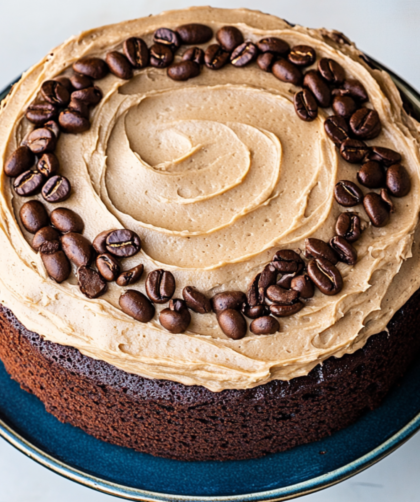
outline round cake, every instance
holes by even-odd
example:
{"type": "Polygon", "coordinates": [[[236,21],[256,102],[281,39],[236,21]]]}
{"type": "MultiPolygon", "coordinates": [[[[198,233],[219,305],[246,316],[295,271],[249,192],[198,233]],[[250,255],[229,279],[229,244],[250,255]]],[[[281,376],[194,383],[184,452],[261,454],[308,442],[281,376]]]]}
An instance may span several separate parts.
{"type": "Polygon", "coordinates": [[[355,45],[339,32],[304,28],[258,11],[202,7],[165,13],[88,31],[62,44],[24,74],[1,105],[0,117],[1,180],[0,357],[11,377],[42,400],[48,412],[102,440],[155,455],[184,460],[224,460],[253,458],[315,441],[345,427],[376,406],[408,368],[420,348],[419,321],[420,256],[418,215],[420,207],[419,124],[405,111],[398,91],[388,73],[374,69],[355,45]]]}

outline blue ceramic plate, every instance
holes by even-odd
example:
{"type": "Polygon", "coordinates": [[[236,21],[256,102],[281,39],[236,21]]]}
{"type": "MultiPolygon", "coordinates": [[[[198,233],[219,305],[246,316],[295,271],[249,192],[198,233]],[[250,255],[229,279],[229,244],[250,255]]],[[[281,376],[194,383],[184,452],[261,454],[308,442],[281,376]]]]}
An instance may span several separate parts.
{"type": "MultiPolygon", "coordinates": [[[[285,500],[330,486],[359,472],[383,458],[409,439],[420,427],[420,359],[406,375],[403,381],[387,398],[380,408],[367,414],[354,425],[319,442],[299,447],[287,452],[271,455],[258,460],[221,462],[183,462],[158,458],[102,442],[67,424],[63,424],[46,412],[42,403],[35,397],[21,390],[18,384],[11,380],[0,362],[0,435],[26,455],[59,474],[92,488],[131,500],[156,501],[272,501],[285,500]]],[[[420,95],[396,76],[392,75],[396,83],[416,112],[420,111],[420,95]]],[[[10,87],[0,95],[1,100],[7,93],[10,87]]]]}

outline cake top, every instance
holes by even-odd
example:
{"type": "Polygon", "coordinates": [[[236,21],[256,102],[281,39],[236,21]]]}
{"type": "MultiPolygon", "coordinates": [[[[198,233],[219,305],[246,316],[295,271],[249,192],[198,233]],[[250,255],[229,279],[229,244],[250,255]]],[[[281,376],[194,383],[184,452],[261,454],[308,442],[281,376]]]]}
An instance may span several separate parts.
{"type": "Polygon", "coordinates": [[[67,41],[23,75],[4,104],[0,116],[0,146],[3,160],[0,239],[3,252],[0,277],[2,300],[26,327],[53,342],[77,347],[82,353],[141,376],[202,385],[214,391],[249,388],[277,379],[289,379],[305,374],[328,357],[351,353],[364,345],[369,336],[383,330],[392,316],[420,285],[418,240],[419,178],[418,124],[404,112],[398,91],[387,73],[370,68],[354,45],[336,32],[310,30],[255,11],[214,9],[203,7],[165,13],[88,31],[67,41]]]}

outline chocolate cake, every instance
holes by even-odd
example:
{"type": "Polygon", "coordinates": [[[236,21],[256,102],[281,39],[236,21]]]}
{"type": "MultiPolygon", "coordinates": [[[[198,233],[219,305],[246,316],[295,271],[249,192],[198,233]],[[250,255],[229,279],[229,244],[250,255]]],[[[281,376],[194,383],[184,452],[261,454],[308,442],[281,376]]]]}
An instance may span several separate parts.
{"type": "Polygon", "coordinates": [[[2,105],[0,115],[0,149],[2,153],[0,241],[4,255],[0,268],[0,357],[10,375],[25,389],[40,398],[50,413],[102,440],[160,456],[184,460],[226,460],[254,458],[318,440],[349,425],[380,402],[413,361],[419,349],[420,241],[418,218],[420,208],[419,125],[405,110],[399,94],[388,73],[372,69],[363,54],[342,33],[308,29],[260,12],[203,7],[165,13],[86,32],[65,42],[22,76],[2,105]]]}

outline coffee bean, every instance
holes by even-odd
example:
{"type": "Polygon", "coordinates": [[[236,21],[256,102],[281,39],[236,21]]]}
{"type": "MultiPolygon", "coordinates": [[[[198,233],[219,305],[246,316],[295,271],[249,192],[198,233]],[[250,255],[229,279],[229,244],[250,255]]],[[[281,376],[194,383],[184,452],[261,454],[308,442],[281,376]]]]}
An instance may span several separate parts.
{"type": "Polygon", "coordinates": [[[43,102],[44,103],[34,103],[29,106],[27,110],[25,115],[28,120],[38,126],[40,126],[49,121],[55,118],[58,114],[58,108],[52,104],[43,102]]]}
{"type": "Polygon", "coordinates": [[[373,226],[378,227],[384,226],[388,223],[390,215],[390,209],[387,203],[383,200],[379,194],[372,192],[366,194],[363,200],[364,208],[368,216],[371,221],[373,226]]]}
{"type": "Polygon", "coordinates": [[[204,62],[204,52],[201,48],[195,47],[191,47],[185,51],[182,57],[183,61],[191,61],[197,64],[198,65],[202,65],[204,62]]]}
{"type": "Polygon", "coordinates": [[[283,274],[277,279],[276,284],[281,287],[285,289],[290,289],[292,281],[292,279],[296,276],[297,272],[289,274],[283,274]]]}
{"type": "Polygon", "coordinates": [[[45,179],[41,173],[35,170],[31,171],[26,171],[19,176],[14,180],[13,185],[14,189],[19,196],[25,197],[33,195],[37,193],[41,190],[42,184],[44,183],[45,179]]]}
{"type": "Polygon", "coordinates": [[[58,139],[61,133],[60,127],[59,127],[58,123],[54,120],[50,120],[43,125],[43,127],[48,129],[53,132],[57,139],[58,139]]]}
{"type": "Polygon", "coordinates": [[[359,187],[351,181],[345,180],[340,180],[335,186],[334,192],[334,196],[337,202],[341,205],[347,207],[351,207],[361,203],[363,199],[363,194],[359,187]]]}
{"type": "Polygon", "coordinates": [[[169,301],[169,308],[162,310],[159,317],[159,321],[162,326],[171,333],[176,334],[182,333],[186,331],[191,321],[191,316],[186,305],[184,301],[179,299],[174,299],[169,301]]]}
{"type": "Polygon", "coordinates": [[[148,66],[149,62],[149,50],[146,44],[143,39],[135,37],[131,37],[125,41],[123,45],[123,49],[124,53],[131,65],[135,68],[144,68],[148,66]]]}
{"type": "Polygon", "coordinates": [[[59,123],[63,130],[68,133],[81,133],[86,131],[90,128],[90,124],[89,119],[83,116],[79,113],[75,111],[71,110],[65,110],[59,114],[59,123]]]}
{"type": "Polygon", "coordinates": [[[94,106],[100,102],[102,98],[102,92],[100,88],[96,86],[89,86],[91,87],[84,88],[76,91],[72,93],[71,98],[81,101],[94,106]]]}
{"type": "Polygon", "coordinates": [[[70,79],[72,87],[77,90],[86,89],[84,88],[92,87],[93,83],[92,79],[84,75],[78,74],[77,73],[72,75],[70,79]]]}
{"type": "Polygon", "coordinates": [[[78,233],[70,232],[61,237],[61,242],[62,248],[67,257],[78,267],[87,266],[91,263],[94,255],[92,246],[88,240],[83,236],[78,233]]]}
{"type": "Polygon", "coordinates": [[[339,85],[343,83],[345,78],[345,72],[342,66],[333,59],[325,58],[321,58],[318,63],[318,70],[322,77],[329,83],[335,85],[339,85]]]}
{"type": "Polygon", "coordinates": [[[123,272],[120,274],[116,281],[119,286],[124,287],[128,286],[128,285],[136,283],[141,277],[143,273],[144,268],[143,264],[139,264],[131,269],[123,272]]]}
{"type": "Polygon", "coordinates": [[[342,45],[351,45],[351,43],[349,39],[343,33],[336,30],[329,30],[321,29],[323,38],[331,40],[337,44],[342,45]]]}
{"type": "Polygon", "coordinates": [[[53,81],[59,82],[62,86],[64,86],[66,90],[70,93],[73,89],[73,87],[70,78],[69,78],[65,76],[54,77],[53,81]]]}
{"type": "Polygon", "coordinates": [[[220,327],[225,335],[232,339],[237,340],[241,339],[246,336],[247,330],[247,324],[244,318],[240,312],[236,310],[232,309],[226,309],[219,313],[217,317],[218,322],[220,327]]]}
{"type": "Polygon", "coordinates": [[[325,120],[324,124],[324,128],[326,132],[330,139],[334,142],[337,147],[341,146],[342,142],[349,138],[349,127],[346,121],[343,117],[335,116],[330,116],[325,120]]]}
{"type": "Polygon", "coordinates": [[[296,291],[300,294],[300,298],[307,299],[312,298],[314,294],[314,285],[312,281],[307,274],[299,275],[293,278],[291,282],[291,289],[296,291]]]}
{"type": "Polygon", "coordinates": [[[160,269],[156,269],[148,274],[145,285],[147,294],[151,301],[158,304],[163,304],[170,300],[174,293],[176,288],[175,278],[171,272],[160,269]]]}
{"type": "Polygon", "coordinates": [[[343,280],[340,271],[331,263],[323,258],[318,258],[310,261],[307,267],[309,277],[323,294],[331,296],[340,293],[343,287],[343,280]]]}
{"type": "Polygon", "coordinates": [[[78,280],[78,284],[81,291],[84,295],[91,299],[97,298],[101,296],[106,293],[107,287],[107,283],[101,276],[98,272],[85,266],[81,266],[77,272],[78,280]]]}
{"type": "Polygon", "coordinates": [[[26,230],[31,233],[35,234],[39,230],[44,227],[48,225],[49,221],[47,212],[45,208],[42,203],[36,200],[32,200],[25,203],[21,208],[19,212],[21,221],[26,230]]]}
{"type": "Polygon", "coordinates": [[[316,54],[315,50],[311,47],[306,45],[297,45],[292,47],[288,55],[288,60],[295,65],[299,66],[304,67],[308,66],[314,63],[316,58],[316,54]]]}
{"type": "Polygon", "coordinates": [[[82,233],[84,228],[84,223],[81,217],[77,213],[70,209],[66,208],[57,208],[51,212],[50,217],[52,225],[63,233],[67,233],[71,232],[78,233],[82,233]]]}
{"type": "Polygon", "coordinates": [[[208,42],[213,37],[213,33],[212,29],[208,26],[202,24],[196,23],[190,23],[179,26],[176,30],[183,44],[189,45],[198,44],[203,44],[208,42]]]}
{"type": "Polygon", "coordinates": [[[181,44],[181,39],[177,32],[167,28],[160,28],[155,31],[153,40],[156,44],[160,44],[168,47],[172,50],[176,50],[181,44]]]}
{"type": "Polygon", "coordinates": [[[35,161],[35,156],[31,150],[26,146],[19,146],[9,157],[4,165],[4,172],[7,176],[12,177],[17,177],[25,171],[29,170],[33,165],[35,161]]]}
{"type": "Polygon", "coordinates": [[[325,82],[318,71],[314,70],[309,70],[304,76],[303,82],[303,86],[311,90],[320,107],[328,108],[331,104],[331,92],[329,86],[325,82]]]}
{"type": "Polygon", "coordinates": [[[357,175],[358,182],[364,186],[370,188],[379,188],[385,185],[385,171],[379,163],[375,161],[369,161],[363,164],[357,175]]]}
{"type": "Polygon", "coordinates": [[[294,99],[294,104],[295,110],[297,114],[302,120],[307,121],[311,121],[315,119],[318,115],[318,107],[317,102],[312,92],[308,89],[303,89],[295,94],[294,99]]]}
{"type": "Polygon", "coordinates": [[[112,230],[107,230],[102,232],[96,236],[92,244],[95,250],[98,254],[102,254],[107,252],[106,243],[106,239],[109,234],[115,230],[116,229],[110,229],[112,230]]]}
{"type": "Polygon", "coordinates": [[[121,79],[128,80],[132,78],[133,74],[132,67],[125,55],[117,51],[111,51],[106,54],[106,62],[111,72],[116,76],[121,79]]]}
{"type": "Polygon", "coordinates": [[[70,99],[69,90],[63,85],[59,82],[54,80],[48,80],[43,82],[41,86],[41,93],[44,99],[48,102],[59,107],[63,107],[67,105],[70,99]]]}
{"type": "Polygon", "coordinates": [[[389,167],[394,164],[398,164],[401,160],[401,155],[393,150],[387,148],[374,146],[370,148],[369,160],[373,160],[382,163],[385,167],[389,167]]]}
{"type": "Polygon", "coordinates": [[[237,67],[242,67],[247,65],[256,59],[258,52],[256,45],[250,42],[244,42],[235,48],[232,53],[230,57],[231,64],[237,67]]]}
{"type": "Polygon", "coordinates": [[[284,82],[290,83],[298,87],[301,83],[303,78],[302,73],[299,68],[298,68],[287,60],[285,59],[282,59],[275,61],[272,67],[272,72],[275,77],[284,82]]]}
{"type": "Polygon", "coordinates": [[[302,259],[295,251],[291,250],[281,250],[277,252],[273,258],[272,264],[279,273],[285,274],[289,274],[298,273],[304,268],[304,263],[302,259]]]}
{"type": "Polygon", "coordinates": [[[223,67],[229,61],[230,53],[224,50],[220,45],[216,44],[212,44],[207,47],[204,56],[204,60],[205,64],[208,68],[213,70],[217,70],[223,67]]]}
{"type": "Polygon", "coordinates": [[[48,180],[44,185],[41,192],[43,197],[47,202],[54,203],[61,202],[66,200],[70,197],[71,193],[71,186],[69,180],[63,176],[55,175],[48,180]]]}
{"type": "Polygon", "coordinates": [[[68,110],[72,112],[75,112],[83,117],[87,119],[89,119],[89,107],[87,103],[83,101],[76,99],[72,96],[72,97],[68,106],[68,110]]]}
{"type": "Polygon", "coordinates": [[[269,315],[269,310],[267,306],[265,305],[258,305],[251,307],[247,304],[243,304],[241,310],[244,315],[249,318],[254,319],[268,315],[269,315]]]}
{"type": "Polygon", "coordinates": [[[319,239],[313,238],[309,238],[305,240],[305,254],[307,258],[322,258],[327,260],[334,265],[338,262],[338,256],[336,252],[325,242],[319,239]]]}
{"type": "MultiPolygon", "coordinates": [[[[37,231],[33,238],[32,243],[32,247],[37,251],[43,252],[49,249],[54,249],[54,253],[55,252],[60,249],[61,245],[59,240],[60,236],[59,232],[55,229],[49,226],[45,226],[37,231]]],[[[46,254],[51,254],[50,252],[46,254]]]]}
{"type": "Polygon", "coordinates": [[[59,250],[51,254],[41,253],[41,258],[48,274],[48,275],[58,283],[62,283],[69,278],[71,272],[71,268],[70,264],[63,251],[59,250]]]}
{"type": "Polygon", "coordinates": [[[291,305],[283,305],[273,304],[270,306],[270,310],[271,314],[277,317],[287,317],[295,314],[301,310],[304,306],[303,302],[298,301],[297,302],[291,305]]]}
{"type": "Polygon", "coordinates": [[[299,296],[299,292],[292,290],[288,290],[284,289],[277,285],[272,285],[267,289],[266,294],[267,298],[273,302],[283,305],[292,305],[298,300],[299,296]]]}
{"type": "Polygon", "coordinates": [[[340,261],[345,263],[349,265],[354,265],[357,261],[357,252],[355,248],[344,238],[340,236],[334,236],[330,241],[330,245],[338,255],[340,261]]]}
{"type": "Polygon", "coordinates": [[[277,271],[273,264],[268,264],[264,269],[262,273],[257,274],[253,280],[248,288],[247,295],[247,299],[248,305],[252,307],[264,303],[265,296],[266,290],[271,285],[275,284],[277,275],[277,271]]]}
{"type": "Polygon", "coordinates": [[[125,229],[121,229],[119,230],[115,230],[108,234],[106,239],[105,244],[107,251],[116,256],[124,258],[133,256],[139,252],[141,248],[141,240],[139,236],[135,233],[129,230],[125,229]]]}
{"type": "Polygon", "coordinates": [[[182,294],[188,308],[192,310],[197,313],[202,314],[210,313],[212,311],[211,304],[210,300],[202,293],[192,286],[188,286],[183,289],[182,294]]]}
{"type": "Polygon", "coordinates": [[[343,84],[343,90],[347,91],[348,95],[360,102],[368,101],[368,95],[366,89],[360,81],[356,79],[346,79],[343,84]]]}
{"type": "Polygon", "coordinates": [[[157,43],[153,45],[150,49],[150,65],[154,67],[161,68],[165,68],[169,66],[172,62],[174,58],[173,53],[169,46],[157,43]]]}
{"type": "Polygon", "coordinates": [[[218,30],[217,35],[216,33],[216,38],[222,48],[226,51],[231,52],[238,46],[244,42],[244,38],[240,30],[233,26],[224,26],[218,30]]]}
{"type": "Polygon", "coordinates": [[[360,108],[353,114],[349,121],[350,127],[353,133],[357,138],[366,139],[372,139],[377,137],[381,133],[382,128],[378,113],[374,110],[366,108],[360,108]]]}
{"type": "Polygon", "coordinates": [[[277,59],[276,55],[270,52],[266,52],[261,54],[257,57],[257,63],[260,69],[266,72],[270,72],[273,64],[276,59],[277,59]]]}
{"type": "Polygon", "coordinates": [[[155,312],[155,308],[145,295],[138,291],[134,290],[129,290],[120,296],[119,304],[123,312],[128,315],[132,317],[138,321],[145,323],[149,322],[154,316],[155,312]]]}
{"type": "Polygon", "coordinates": [[[270,53],[282,56],[284,56],[289,52],[290,48],[289,44],[285,41],[279,38],[273,37],[267,37],[262,39],[256,44],[260,52],[265,53],[270,53]]]}
{"type": "Polygon", "coordinates": [[[345,119],[349,119],[353,115],[357,108],[356,104],[353,98],[349,96],[338,96],[333,97],[332,107],[335,114],[344,118],[345,119]]]}
{"type": "Polygon", "coordinates": [[[100,274],[106,281],[110,282],[116,280],[120,273],[120,266],[117,260],[109,253],[104,253],[106,254],[101,254],[97,256],[96,261],[96,265],[98,270],[100,274]]]}
{"type": "Polygon", "coordinates": [[[58,171],[59,167],[59,161],[54,153],[44,153],[40,159],[37,164],[37,170],[47,178],[51,177],[53,175],[58,171]]]}
{"type": "Polygon", "coordinates": [[[109,70],[108,66],[105,61],[99,58],[95,57],[86,57],[79,60],[73,64],[73,70],[77,73],[84,75],[93,79],[94,80],[99,80],[103,78],[108,74],[109,70]]]}
{"type": "Polygon", "coordinates": [[[391,194],[395,197],[402,197],[406,195],[410,192],[411,186],[411,182],[410,177],[405,167],[400,164],[394,164],[389,167],[386,174],[386,185],[391,194]]]}
{"type": "Polygon", "coordinates": [[[353,242],[357,241],[360,237],[362,232],[361,222],[360,218],[357,214],[349,212],[341,213],[338,218],[335,226],[335,230],[338,235],[344,238],[349,242],[353,242]]]}
{"type": "Polygon", "coordinates": [[[383,188],[382,190],[381,188],[380,195],[381,199],[386,203],[389,209],[390,213],[394,213],[395,211],[395,206],[392,200],[389,192],[387,189],[383,188]]]}
{"type": "Polygon", "coordinates": [[[280,325],[276,319],[271,316],[265,316],[255,319],[250,325],[250,331],[257,335],[261,335],[274,334],[280,330],[280,325]]]}
{"type": "Polygon", "coordinates": [[[185,81],[191,78],[197,77],[200,73],[200,66],[196,63],[192,61],[188,61],[183,60],[173,64],[167,69],[167,73],[170,78],[176,81],[185,81]]]}
{"type": "Polygon", "coordinates": [[[350,163],[362,163],[370,152],[370,148],[363,142],[359,140],[349,139],[344,140],[341,144],[340,149],[340,153],[343,159],[350,163]]]}
{"type": "Polygon", "coordinates": [[[57,140],[55,135],[50,129],[44,128],[40,128],[32,131],[29,135],[27,139],[27,145],[34,154],[40,154],[46,152],[50,152],[54,150],[56,145],[57,140]]]}
{"type": "Polygon", "coordinates": [[[228,291],[216,294],[211,300],[212,307],[214,312],[218,314],[223,311],[229,309],[229,310],[234,309],[240,309],[243,304],[245,304],[247,299],[245,294],[240,291],[228,291]]]}

